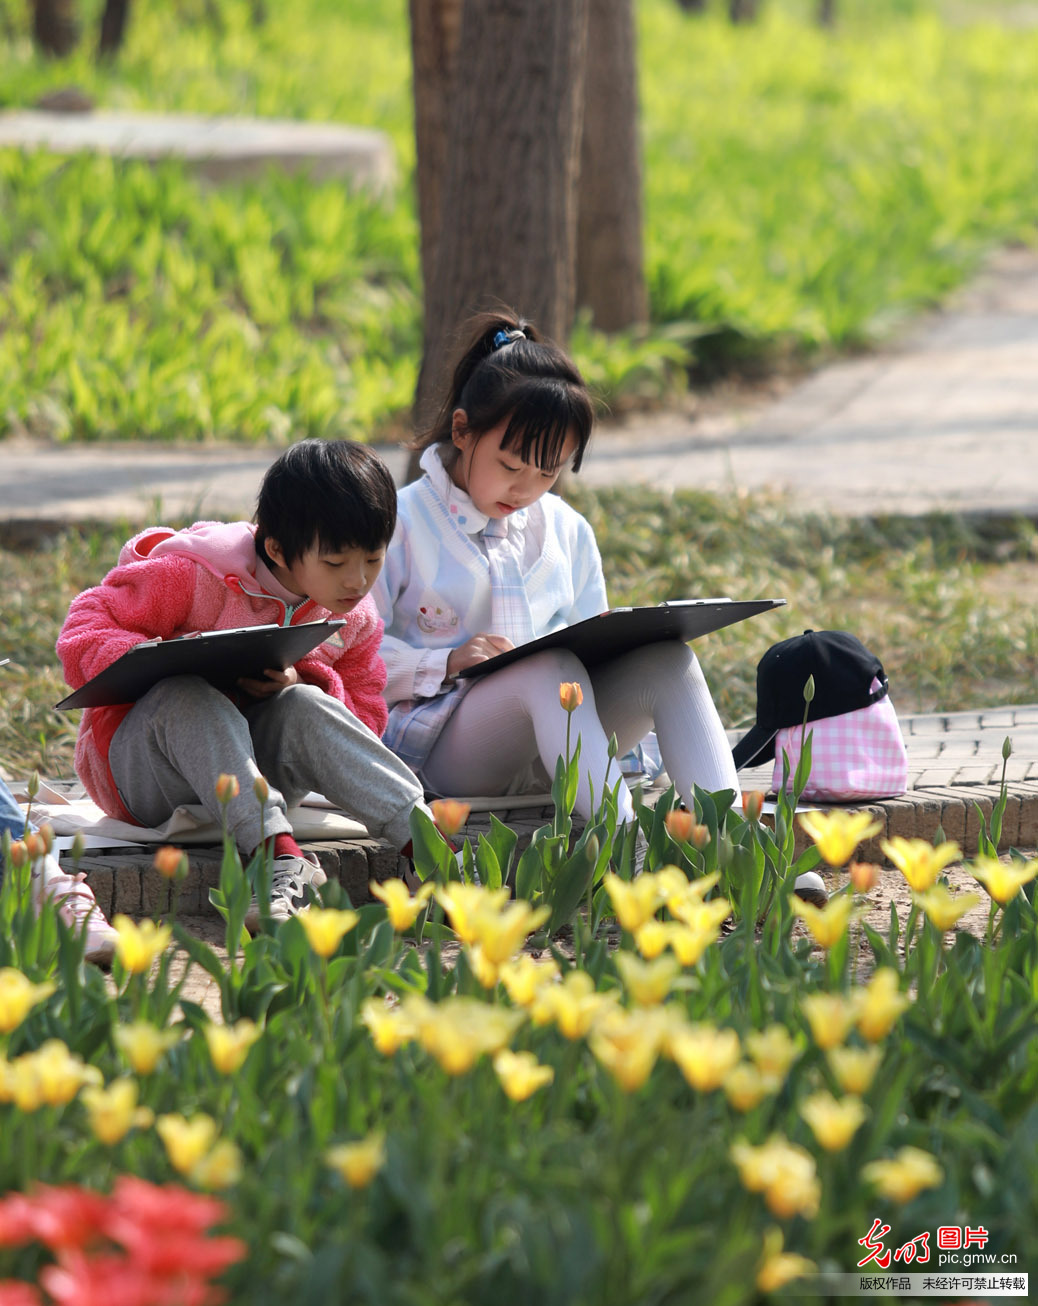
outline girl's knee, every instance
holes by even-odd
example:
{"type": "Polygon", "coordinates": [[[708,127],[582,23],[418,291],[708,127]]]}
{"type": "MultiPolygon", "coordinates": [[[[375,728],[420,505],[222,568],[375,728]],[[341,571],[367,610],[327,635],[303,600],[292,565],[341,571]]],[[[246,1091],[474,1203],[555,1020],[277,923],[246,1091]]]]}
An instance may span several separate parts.
{"type": "Polygon", "coordinates": [[[529,667],[529,674],[535,674],[550,686],[556,687],[561,683],[578,681],[587,686],[589,682],[589,674],[583,662],[571,651],[564,649],[552,649],[530,656],[516,665],[529,667]]]}
{"type": "Polygon", "coordinates": [[[180,715],[201,711],[208,713],[213,711],[218,701],[228,702],[224,694],[200,676],[182,675],[165,678],[156,683],[138,701],[137,706],[142,713],[155,717],[165,717],[172,713],[180,715]]]}

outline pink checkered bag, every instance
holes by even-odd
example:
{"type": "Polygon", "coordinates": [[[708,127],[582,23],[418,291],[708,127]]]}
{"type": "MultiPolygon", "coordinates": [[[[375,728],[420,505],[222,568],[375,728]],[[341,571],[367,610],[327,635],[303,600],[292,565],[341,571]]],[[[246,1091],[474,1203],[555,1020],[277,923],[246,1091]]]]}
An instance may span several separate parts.
{"type": "MultiPolygon", "coordinates": [[[[789,757],[789,790],[800,758],[802,737],[812,735],[811,772],[802,796],[808,800],[843,801],[891,797],[905,792],[908,767],[906,750],[896,713],[889,696],[885,695],[867,706],[852,711],[779,730],[775,737],[775,761],[772,784],[775,792],[780,791],[783,774],[783,754],[789,757]]],[[[869,688],[873,692],[881,688],[881,682],[875,678],[869,688]]]]}

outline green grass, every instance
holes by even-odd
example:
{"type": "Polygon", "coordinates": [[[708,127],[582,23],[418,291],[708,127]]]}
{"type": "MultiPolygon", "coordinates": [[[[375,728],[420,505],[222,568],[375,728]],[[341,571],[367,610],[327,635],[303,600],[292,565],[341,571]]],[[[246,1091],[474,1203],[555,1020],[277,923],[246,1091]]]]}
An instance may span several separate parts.
{"type": "MultiPolygon", "coordinates": [[[[570,497],[597,530],[613,604],[647,603],[688,596],[784,597],[788,607],[710,636],[696,645],[723,719],[731,728],[748,723],[754,714],[756,661],[770,644],[810,627],[850,629],[879,654],[890,678],[894,703],[901,712],[967,709],[1033,701],[1038,672],[1038,619],[1021,583],[1038,560],[1038,536],[1031,525],[973,527],[956,517],[894,518],[874,522],[789,516],[780,502],[758,496],[735,502],[689,491],[667,496],[645,489],[592,491],[573,485],[570,497]]],[[[0,551],[6,591],[0,653],[13,661],[0,671],[0,766],[19,777],[38,769],[50,777],[71,776],[76,714],[55,713],[51,708],[66,692],[53,648],[69,602],[79,590],[98,582],[113,562],[131,527],[123,524],[87,536],[70,531],[37,552],[0,551]]]]}
{"type": "MultiPolygon", "coordinates": [[[[104,107],[255,114],[349,121],[386,130],[397,154],[400,185],[381,203],[348,194],[344,186],[270,174],[247,185],[205,186],[172,163],[157,169],[84,158],[55,160],[0,150],[0,430],[66,439],[110,438],[284,440],[307,434],[379,435],[406,425],[421,341],[406,5],[400,0],[307,0],[270,8],[266,24],[252,25],[244,0],[218,0],[222,30],[206,21],[200,0],[136,8],[124,53],[109,71],[94,67],[88,42],[70,62],[44,63],[33,56],[22,9],[6,0],[3,12],[20,37],[0,47],[0,106],[25,105],[56,85],[80,84],[104,107]]],[[[654,326],[647,335],[606,340],[581,323],[573,347],[606,403],[646,403],[718,370],[771,368],[871,341],[960,282],[993,243],[1034,239],[1038,202],[1031,171],[1038,131],[1038,29],[999,24],[1016,6],[908,0],[845,0],[835,34],[806,23],[807,0],[770,0],[758,25],[733,30],[719,12],[692,19],[671,0],[641,0],[638,6],[647,210],[646,255],[654,326]]]]}

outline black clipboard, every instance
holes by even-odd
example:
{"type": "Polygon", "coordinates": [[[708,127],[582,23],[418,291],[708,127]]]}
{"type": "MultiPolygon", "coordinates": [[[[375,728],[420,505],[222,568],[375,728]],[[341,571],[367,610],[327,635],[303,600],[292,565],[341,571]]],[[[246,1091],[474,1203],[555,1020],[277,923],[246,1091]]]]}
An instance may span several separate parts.
{"type": "Polygon", "coordinates": [[[651,643],[674,640],[685,642],[786,604],[784,599],[733,600],[728,597],[671,601],[652,607],[617,608],[556,631],[460,671],[458,678],[478,677],[503,668],[518,660],[543,650],[563,648],[572,652],[589,668],[651,643]]]}
{"type": "Polygon", "coordinates": [[[241,678],[261,678],[267,668],[286,670],[335,633],[345,623],[340,618],[291,626],[263,625],[190,635],[168,640],[141,642],[56,705],[58,711],[124,704],[136,701],[161,679],[184,674],[201,676],[220,689],[230,688],[241,678]]]}

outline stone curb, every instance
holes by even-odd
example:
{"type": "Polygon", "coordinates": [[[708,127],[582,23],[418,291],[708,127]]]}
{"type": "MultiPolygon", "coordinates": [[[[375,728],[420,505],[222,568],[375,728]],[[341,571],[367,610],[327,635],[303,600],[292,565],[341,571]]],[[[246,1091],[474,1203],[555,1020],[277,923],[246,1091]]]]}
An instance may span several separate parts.
{"type": "MultiPolygon", "coordinates": [[[[945,838],[959,843],[966,858],[977,855],[980,826],[979,811],[988,822],[1000,791],[998,784],[976,784],[920,789],[863,808],[882,824],[882,830],[859,848],[858,860],[884,863],[881,841],[897,836],[933,841],[942,830],[945,838]]],[[[154,848],[144,847],[84,856],[78,864],[106,916],[121,912],[133,918],[159,915],[171,909],[171,885],[152,867],[154,848]]],[[[355,906],[372,901],[368,886],[371,880],[380,882],[399,874],[398,854],[390,845],[370,837],[347,840],[303,844],[305,850],[315,853],[328,876],[339,881],[355,906]]],[[[1038,781],[1007,783],[1007,802],[999,846],[1000,851],[1038,849],[1038,781]]],[[[209,890],[218,886],[222,853],[218,847],[188,847],[189,874],[180,887],[178,911],[185,914],[216,913],[209,900],[209,890]]],[[[497,816],[519,834],[519,850],[527,845],[535,829],[550,819],[550,810],[525,808],[498,812],[497,816]]],[[[461,835],[475,841],[480,833],[489,833],[489,815],[474,815],[461,835]]],[[[797,829],[796,856],[809,845],[809,838],[797,829]]]]}

